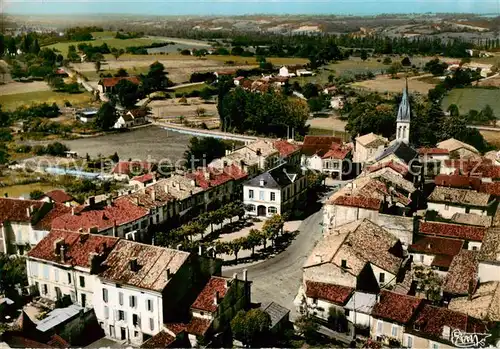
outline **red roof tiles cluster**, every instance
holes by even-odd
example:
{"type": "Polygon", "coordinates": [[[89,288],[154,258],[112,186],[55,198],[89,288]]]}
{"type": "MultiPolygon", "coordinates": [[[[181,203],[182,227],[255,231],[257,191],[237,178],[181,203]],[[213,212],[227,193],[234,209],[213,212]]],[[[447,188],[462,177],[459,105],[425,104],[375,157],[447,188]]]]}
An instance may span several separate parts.
{"type": "Polygon", "coordinates": [[[133,180],[142,183],[146,183],[152,181],[154,178],[154,174],[152,173],[148,173],[143,175],[134,177],[130,180],[133,180]]]}
{"type": "Polygon", "coordinates": [[[390,168],[404,176],[409,172],[408,166],[407,166],[397,162],[391,161],[387,161],[389,162],[382,163],[375,165],[370,166],[366,169],[369,173],[374,172],[386,167],[390,168]]]}
{"type": "Polygon", "coordinates": [[[381,200],[374,198],[358,196],[340,196],[335,199],[332,203],[336,205],[355,207],[363,208],[373,210],[379,210],[381,206],[382,202],[381,200]]]}
{"type": "Polygon", "coordinates": [[[178,334],[184,331],[190,334],[193,334],[199,336],[204,336],[212,324],[212,320],[196,317],[193,316],[189,323],[169,323],[165,324],[166,328],[177,335],[178,334]]]}
{"type": "Polygon", "coordinates": [[[478,251],[463,250],[453,258],[447,275],[444,284],[444,292],[460,295],[467,295],[472,282],[474,289],[477,282],[478,260],[478,251]]]}
{"type": "Polygon", "coordinates": [[[29,251],[28,256],[30,257],[62,264],[77,266],[85,268],[90,268],[89,259],[90,253],[108,253],[115,245],[118,241],[118,238],[111,237],[95,234],[84,234],[59,230],[52,230],[49,234],[38,243],[33,249],[29,251]],[[65,258],[63,263],[60,255],[55,253],[54,244],[59,239],[64,239],[65,253],[65,258]]]}
{"type": "Polygon", "coordinates": [[[54,203],[52,209],[46,214],[36,223],[34,227],[38,230],[43,230],[48,231],[52,228],[52,224],[55,219],[66,214],[71,214],[72,208],[62,204],[54,203]]]}
{"type": "Polygon", "coordinates": [[[424,236],[417,239],[416,242],[409,246],[409,251],[418,253],[436,255],[445,255],[454,256],[458,254],[462,248],[464,243],[462,240],[450,239],[438,237],[428,236],[424,236]]]}
{"type": "Polygon", "coordinates": [[[161,331],[146,341],[141,345],[141,348],[149,348],[153,349],[160,348],[166,348],[172,344],[176,339],[176,337],[172,336],[164,331],[161,331]]]}
{"type": "Polygon", "coordinates": [[[58,217],[53,220],[52,225],[53,229],[59,229],[77,232],[81,229],[85,230],[92,229],[97,229],[98,232],[113,228],[116,225],[120,225],[135,221],[147,216],[149,212],[144,208],[136,206],[126,196],[113,201],[112,205],[100,208],[88,206],[78,210],[78,213],[72,214],[66,214],[58,217]]]}
{"type": "Polygon", "coordinates": [[[153,167],[152,163],[145,161],[119,161],[115,166],[112,171],[113,174],[120,174],[131,175],[140,174],[144,172],[148,172],[152,171],[153,167]]]}
{"type": "Polygon", "coordinates": [[[226,166],[221,172],[219,169],[210,167],[204,168],[191,173],[186,174],[186,177],[195,180],[197,185],[202,188],[205,189],[218,186],[228,182],[232,180],[238,180],[246,177],[247,175],[244,171],[237,166],[233,164],[230,166],[226,166]]]}
{"type": "Polygon", "coordinates": [[[424,148],[419,148],[418,151],[419,155],[445,155],[449,154],[449,151],[447,149],[435,148],[430,148],[422,147],[424,148]]]}
{"type": "Polygon", "coordinates": [[[500,166],[494,165],[490,159],[484,158],[480,160],[457,160],[457,159],[445,161],[445,166],[451,168],[456,168],[456,173],[454,174],[459,174],[476,177],[496,179],[500,179],[500,166]]]}
{"type": "Polygon", "coordinates": [[[496,196],[500,196],[500,182],[492,182],[490,183],[482,183],[477,191],[490,194],[496,196]]]}
{"type": "Polygon", "coordinates": [[[320,299],[328,301],[334,303],[338,304],[343,305],[347,302],[350,296],[354,290],[353,288],[337,285],[310,281],[306,281],[306,296],[310,298],[320,299]]]}
{"type": "Polygon", "coordinates": [[[477,241],[481,242],[484,238],[486,232],[486,228],[482,227],[477,227],[461,225],[445,223],[435,222],[428,222],[421,221],[420,224],[419,230],[422,234],[438,236],[454,238],[471,241],[477,241]]]}
{"type": "Polygon", "coordinates": [[[99,82],[105,87],[113,87],[119,83],[119,81],[124,80],[130,81],[134,84],[138,85],[140,84],[140,80],[138,77],[134,76],[131,76],[127,77],[112,77],[104,78],[99,82]]]}
{"type": "Polygon", "coordinates": [[[436,339],[443,339],[443,330],[446,325],[450,330],[450,336],[453,329],[458,329],[463,332],[472,333],[485,333],[488,331],[485,325],[480,320],[470,317],[469,316],[446,308],[433,306],[426,304],[418,314],[414,322],[413,328],[415,332],[421,334],[425,337],[436,339]]]}
{"type": "Polygon", "coordinates": [[[305,136],[302,146],[302,152],[307,156],[311,156],[317,154],[321,156],[326,153],[330,150],[333,144],[338,144],[338,145],[342,144],[342,140],[340,138],[331,136],[305,136]]]}
{"type": "Polygon", "coordinates": [[[48,197],[49,198],[53,201],[57,203],[64,203],[69,202],[74,200],[74,198],[62,190],[57,189],[45,193],[44,196],[48,197]]]}
{"type": "Polygon", "coordinates": [[[228,280],[223,278],[219,277],[212,276],[206,285],[200,293],[191,307],[192,308],[209,312],[216,312],[219,304],[215,304],[215,297],[217,296],[218,299],[217,302],[224,298],[226,294],[229,287],[228,280]]]}
{"type": "Polygon", "coordinates": [[[351,153],[351,149],[346,147],[341,147],[343,146],[334,143],[331,147],[321,158],[326,159],[331,158],[341,160],[346,159],[347,155],[351,153]]]}
{"type": "Polygon", "coordinates": [[[279,152],[281,157],[285,158],[289,156],[300,149],[300,146],[296,145],[284,140],[278,140],[273,143],[274,147],[279,152]]]}
{"type": "Polygon", "coordinates": [[[481,185],[481,179],[477,177],[472,177],[460,175],[448,175],[440,174],[435,177],[435,185],[456,188],[471,189],[478,190],[481,185]]]}
{"type": "Polygon", "coordinates": [[[372,316],[374,317],[383,319],[402,324],[407,324],[419,307],[423,302],[423,299],[396,293],[384,290],[381,290],[380,295],[380,300],[375,305],[372,311],[372,316]]]}
{"type": "Polygon", "coordinates": [[[45,204],[50,205],[40,201],[28,200],[9,198],[0,198],[0,224],[6,221],[13,222],[23,222],[30,223],[33,217],[33,213],[30,215],[27,210],[33,209],[33,212],[42,208],[45,204]]]}

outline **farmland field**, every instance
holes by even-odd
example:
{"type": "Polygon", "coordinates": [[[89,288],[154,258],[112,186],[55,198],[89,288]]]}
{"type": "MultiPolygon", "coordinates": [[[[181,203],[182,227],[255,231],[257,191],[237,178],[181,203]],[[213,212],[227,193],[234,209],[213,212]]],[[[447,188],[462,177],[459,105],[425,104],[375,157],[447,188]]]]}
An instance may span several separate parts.
{"type": "Polygon", "coordinates": [[[71,45],[77,46],[78,44],[83,43],[91,44],[94,46],[99,46],[106,42],[109,48],[125,49],[126,47],[137,46],[149,45],[155,42],[164,42],[160,39],[148,38],[121,39],[117,39],[113,37],[99,37],[101,38],[89,41],[71,42],[66,42],[53,44],[45,47],[50,48],[54,48],[60,51],[63,56],[67,56],[68,48],[71,45]]]}
{"type": "MultiPolygon", "coordinates": [[[[404,89],[405,85],[405,79],[401,78],[397,79],[393,79],[388,75],[380,75],[372,80],[368,80],[360,82],[353,83],[352,86],[366,89],[376,91],[382,93],[400,93],[404,89]]],[[[413,77],[408,79],[408,84],[410,92],[417,92],[423,94],[427,94],[430,89],[434,88],[435,85],[424,81],[419,80],[419,77],[413,77]]]]}
{"type": "Polygon", "coordinates": [[[480,110],[488,104],[492,107],[494,112],[497,117],[500,117],[500,89],[467,88],[462,89],[455,89],[448,93],[448,94],[443,101],[443,109],[447,109],[451,104],[455,104],[458,106],[461,113],[467,113],[470,109],[480,110]]]}
{"type": "Polygon", "coordinates": [[[5,110],[13,110],[20,106],[38,103],[46,103],[51,104],[55,102],[58,106],[63,106],[64,101],[68,101],[75,106],[88,104],[92,99],[90,93],[84,92],[77,94],[72,94],[49,91],[34,91],[36,92],[31,92],[12,94],[0,95],[0,103],[5,110]]]}

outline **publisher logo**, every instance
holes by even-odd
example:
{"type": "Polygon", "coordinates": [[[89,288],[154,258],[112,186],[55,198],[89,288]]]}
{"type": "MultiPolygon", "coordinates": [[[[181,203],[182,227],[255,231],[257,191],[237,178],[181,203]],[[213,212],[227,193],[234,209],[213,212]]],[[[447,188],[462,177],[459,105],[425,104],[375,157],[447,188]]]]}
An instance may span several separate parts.
{"type": "Polygon", "coordinates": [[[461,348],[482,348],[486,346],[486,339],[492,335],[488,334],[469,333],[463,332],[458,329],[452,331],[451,341],[456,347],[461,348]]]}

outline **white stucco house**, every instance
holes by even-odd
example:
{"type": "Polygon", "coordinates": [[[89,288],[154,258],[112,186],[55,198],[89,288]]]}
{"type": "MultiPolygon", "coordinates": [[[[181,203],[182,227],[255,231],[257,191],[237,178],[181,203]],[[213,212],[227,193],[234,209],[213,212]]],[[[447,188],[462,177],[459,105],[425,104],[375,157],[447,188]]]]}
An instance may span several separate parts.
{"type": "Polygon", "coordinates": [[[93,295],[97,280],[96,273],[99,265],[106,257],[117,242],[117,238],[85,233],[79,233],[57,230],[53,230],[44,238],[28,253],[27,266],[28,282],[34,292],[42,297],[55,301],[65,296],[69,296],[72,302],[86,308],[95,307],[93,295]]]}
{"type": "Polygon", "coordinates": [[[388,139],[384,137],[377,135],[373,133],[370,133],[365,135],[357,137],[355,140],[355,147],[353,161],[357,163],[365,163],[373,159],[381,154],[389,143],[388,139]]]}
{"type": "Polygon", "coordinates": [[[480,215],[488,215],[488,210],[496,200],[492,195],[485,193],[477,192],[474,190],[445,187],[437,186],[429,196],[428,199],[428,210],[434,210],[441,216],[444,218],[450,219],[457,213],[470,213],[480,215]]]}
{"type": "Polygon", "coordinates": [[[264,217],[269,217],[275,214],[282,214],[289,211],[296,205],[305,199],[307,188],[306,178],[302,171],[292,166],[284,165],[255,177],[243,184],[243,201],[246,208],[246,214],[264,217]]]}
{"type": "Polygon", "coordinates": [[[106,336],[138,345],[160,332],[163,328],[166,303],[171,302],[175,304],[176,298],[167,296],[172,287],[178,287],[178,283],[185,280],[183,274],[189,267],[188,262],[190,254],[182,251],[142,244],[125,240],[120,240],[103,263],[102,271],[98,274],[98,278],[95,288],[93,303],[97,319],[104,331],[106,336]]]}

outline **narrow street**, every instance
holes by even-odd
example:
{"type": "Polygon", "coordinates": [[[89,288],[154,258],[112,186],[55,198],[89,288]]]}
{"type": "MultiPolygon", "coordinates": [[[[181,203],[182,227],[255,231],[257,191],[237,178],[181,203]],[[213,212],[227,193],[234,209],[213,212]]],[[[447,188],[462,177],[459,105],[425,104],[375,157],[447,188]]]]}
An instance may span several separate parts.
{"type": "Polygon", "coordinates": [[[316,243],[322,237],[322,227],[320,224],[322,220],[322,209],[306,218],[299,227],[299,233],[296,238],[286,250],[274,257],[261,263],[243,268],[223,270],[223,275],[230,277],[237,272],[241,278],[242,269],[248,269],[248,278],[253,282],[252,287],[252,302],[256,303],[274,301],[291,310],[290,317],[292,321],[297,315],[293,302],[302,280],[302,267],[307,257],[316,243]]]}

